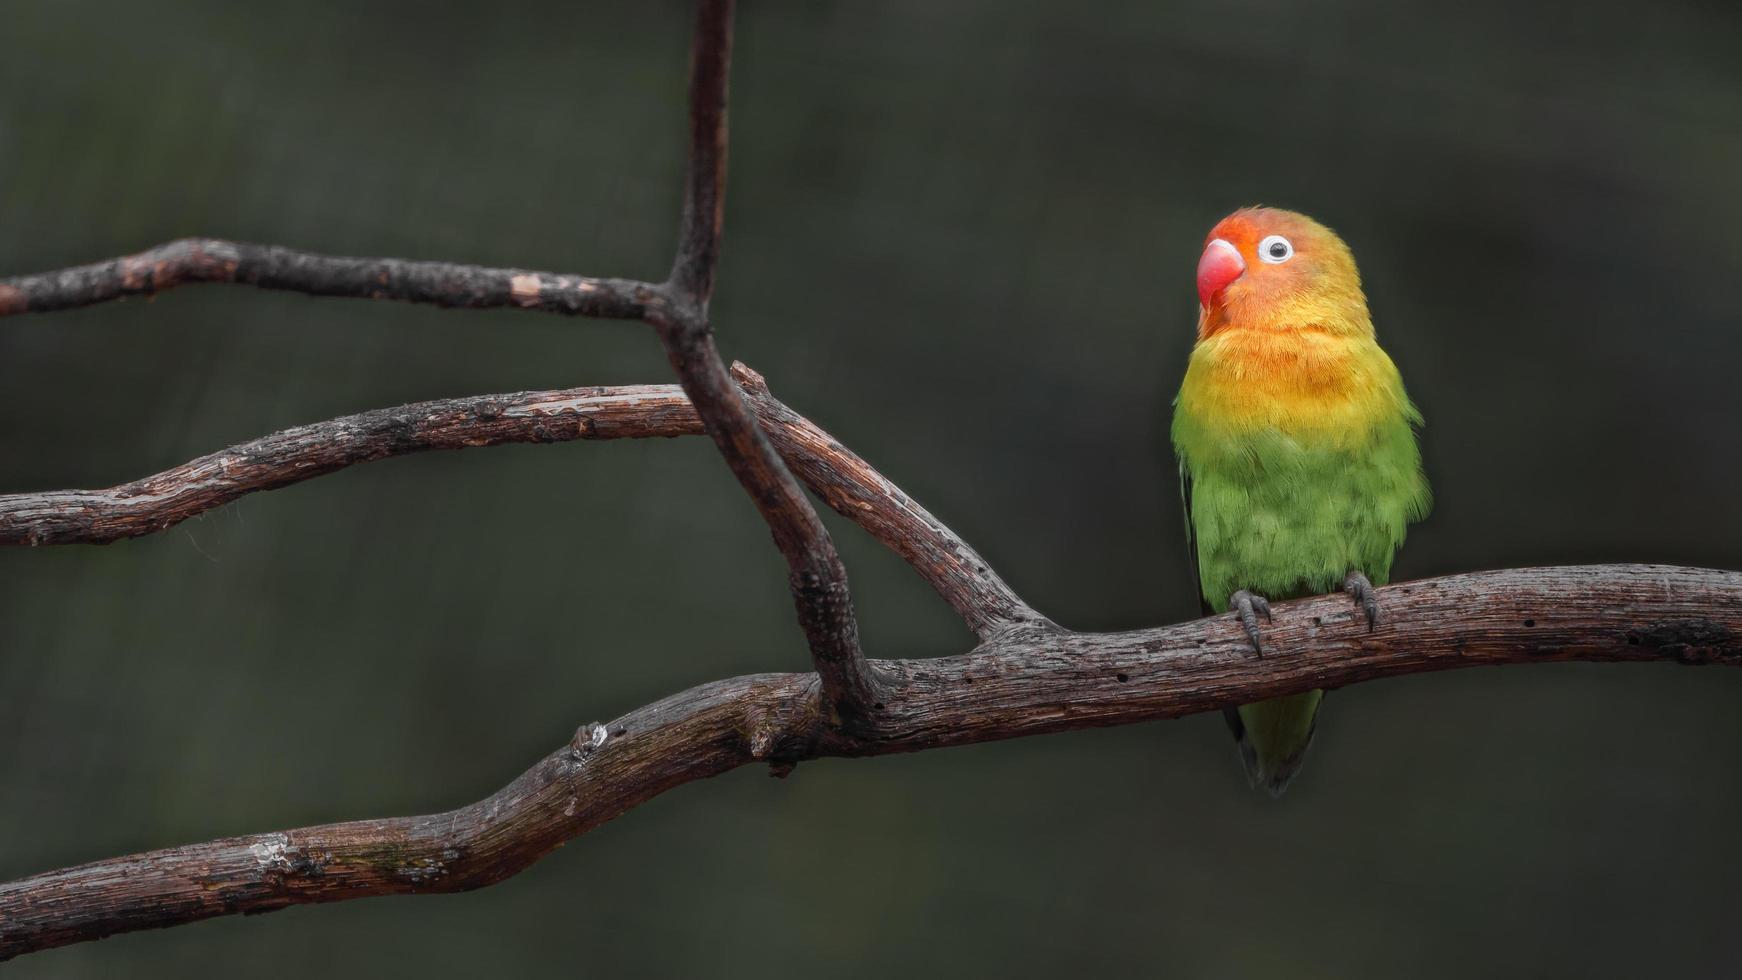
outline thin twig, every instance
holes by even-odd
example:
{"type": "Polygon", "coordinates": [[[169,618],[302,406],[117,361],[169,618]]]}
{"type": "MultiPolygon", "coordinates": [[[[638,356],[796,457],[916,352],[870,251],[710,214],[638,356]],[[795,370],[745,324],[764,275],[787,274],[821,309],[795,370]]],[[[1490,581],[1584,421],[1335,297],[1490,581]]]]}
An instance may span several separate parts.
{"type": "Polygon", "coordinates": [[[0,495],[0,545],[43,545],[108,542],[155,533],[250,493],[284,487],[360,463],[427,450],[574,440],[661,437],[701,434],[701,422],[680,389],[675,384],[535,391],[430,401],[367,412],[288,429],[218,451],[136,481],[101,490],[68,490],[0,495]]]}
{"type": "Polygon", "coordinates": [[[670,280],[662,288],[666,302],[647,307],[645,318],[658,332],[679,381],[734,475],[755,503],[786,562],[797,615],[822,682],[823,695],[836,717],[847,723],[867,724],[884,703],[884,687],[863,654],[846,571],[816,510],[775,451],[728,372],[714,341],[708,309],[718,259],[723,210],[727,139],[726,100],[732,42],[733,0],[700,0],[692,50],[690,94],[691,138],[680,244],[670,280]]]}
{"type": "Polygon", "coordinates": [[[713,292],[724,220],[724,200],[728,145],[727,107],[733,31],[734,0],[700,0],[692,43],[688,97],[690,133],[680,243],[668,282],[681,295],[705,307],[713,292]]]}
{"type": "MultiPolygon", "coordinates": [[[[99,490],[67,490],[0,495],[0,545],[48,545],[110,542],[154,533],[253,493],[283,487],[365,462],[430,450],[471,448],[513,444],[701,435],[702,421],[677,385],[643,385],[520,392],[421,402],[295,427],[218,451],[130,483],[99,490]]],[[[912,565],[982,638],[1010,625],[1044,621],[957,535],[883,475],[819,427],[773,397],[759,374],[738,363],[731,370],[756,413],[757,421],[792,471],[837,512],[855,522],[912,565]]]]}
{"type": "Polygon", "coordinates": [[[1076,634],[1045,626],[1006,632],[964,656],[877,663],[899,693],[878,733],[866,735],[828,725],[814,674],[745,676],[692,689],[603,725],[583,725],[573,740],[488,799],[439,815],[352,822],[222,840],[97,862],[0,884],[0,959],[122,932],[168,926],[219,916],[378,895],[460,891],[491,884],[517,873],[552,849],[670,788],[759,760],[785,768],[806,758],[904,752],[1191,714],[1297,691],[1458,667],[1561,661],[1654,661],[1742,665],[1742,574],[1665,566],[1616,565],[1495,571],[1398,584],[1377,591],[1387,615],[1375,632],[1341,594],[1275,605],[1265,658],[1254,659],[1241,627],[1228,616],[1121,634],[1076,634]]]}
{"type": "Polygon", "coordinates": [[[0,315],[62,310],[134,296],[150,296],[185,284],[232,283],[320,296],[386,299],[461,308],[509,307],[572,315],[627,319],[639,319],[657,296],[653,283],[406,259],[328,256],[286,248],[206,238],[189,238],[166,243],[137,254],[62,270],[0,279],[0,315]]]}

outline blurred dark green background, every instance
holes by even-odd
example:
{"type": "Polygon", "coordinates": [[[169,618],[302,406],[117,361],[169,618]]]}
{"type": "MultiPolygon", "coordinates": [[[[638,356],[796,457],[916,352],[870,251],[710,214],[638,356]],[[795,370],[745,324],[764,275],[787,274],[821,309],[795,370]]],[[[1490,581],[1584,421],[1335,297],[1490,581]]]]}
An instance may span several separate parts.
{"type": "MultiPolygon", "coordinates": [[[[1741,568],[1742,15],[1734,4],[1461,2],[751,3],[741,12],[726,250],[715,310],[724,348],[951,522],[1043,610],[1078,629],[1139,627],[1194,615],[1164,417],[1193,335],[1192,271],[1205,230],[1233,206],[1261,202],[1307,210],[1345,233],[1361,262],[1382,335],[1429,420],[1424,447],[1439,506],[1402,554],[1400,577],[1523,564],[1639,559],[1741,568]]],[[[1717,669],[1578,665],[1414,677],[1335,694],[1307,772],[1280,804],[1248,791],[1217,717],[882,759],[809,763],[784,783],[751,769],[671,792],[499,886],[471,895],[362,901],[121,937],[9,963],[5,976],[772,976],[1162,974],[1181,977],[1734,976],[1740,969],[1742,675],[1717,669]]],[[[155,846],[345,818],[442,810],[483,796],[590,722],[708,679],[807,664],[768,534],[705,440],[493,449],[389,460],[244,501],[157,536],[110,546],[0,551],[0,879],[155,846]]],[[[658,278],[675,240],[689,7],[676,3],[20,2],[7,5],[0,71],[0,270],[9,275],[94,260],[194,233],[308,248],[658,278]]],[[[635,325],[336,301],[217,287],[0,325],[0,491],[110,485],[288,425],[426,397],[669,378],[653,337],[635,325]]],[[[946,606],[857,529],[836,521],[872,652],[882,656],[941,656],[969,643],[946,606]]]]}

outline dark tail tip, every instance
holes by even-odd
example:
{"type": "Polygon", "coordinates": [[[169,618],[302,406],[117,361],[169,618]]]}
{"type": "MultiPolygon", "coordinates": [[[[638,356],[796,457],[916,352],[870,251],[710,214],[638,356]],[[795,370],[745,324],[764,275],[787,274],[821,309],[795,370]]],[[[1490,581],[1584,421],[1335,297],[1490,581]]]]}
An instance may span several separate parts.
{"type": "Polygon", "coordinates": [[[1301,769],[1314,736],[1322,692],[1314,691],[1247,706],[1245,710],[1254,711],[1255,727],[1249,727],[1239,708],[1224,709],[1224,717],[1237,743],[1243,767],[1252,788],[1263,787],[1272,798],[1280,798],[1301,769]],[[1298,720],[1292,729],[1278,729],[1276,722],[1292,716],[1298,720]]]}

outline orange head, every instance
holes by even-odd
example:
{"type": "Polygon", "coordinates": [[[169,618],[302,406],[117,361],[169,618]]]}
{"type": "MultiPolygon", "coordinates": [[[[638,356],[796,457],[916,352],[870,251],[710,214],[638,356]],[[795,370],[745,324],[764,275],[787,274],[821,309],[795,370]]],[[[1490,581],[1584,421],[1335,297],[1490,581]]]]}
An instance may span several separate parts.
{"type": "Polygon", "coordinates": [[[1251,328],[1278,331],[1313,329],[1342,334],[1371,334],[1372,329],[1352,252],[1333,231],[1302,214],[1278,209],[1255,207],[1238,210],[1218,223],[1210,232],[1197,268],[1197,285],[1201,306],[1199,340],[1229,328],[1251,328]]]}

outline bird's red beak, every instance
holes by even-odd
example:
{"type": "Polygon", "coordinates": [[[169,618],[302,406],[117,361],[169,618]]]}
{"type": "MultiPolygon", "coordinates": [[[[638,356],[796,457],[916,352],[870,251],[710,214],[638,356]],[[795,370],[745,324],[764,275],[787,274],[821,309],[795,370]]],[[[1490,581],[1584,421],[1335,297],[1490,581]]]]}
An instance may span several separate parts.
{"type": "Polygon", "coordinates": [[[1197,287],[1201,304],[1206,308],[1210,306],[1213,298],[1245,272],[1246,264],[1236,248],[1225,240],[1218,238],[1210,241],[1200,259],[1197,270],[1197,287]]]}

